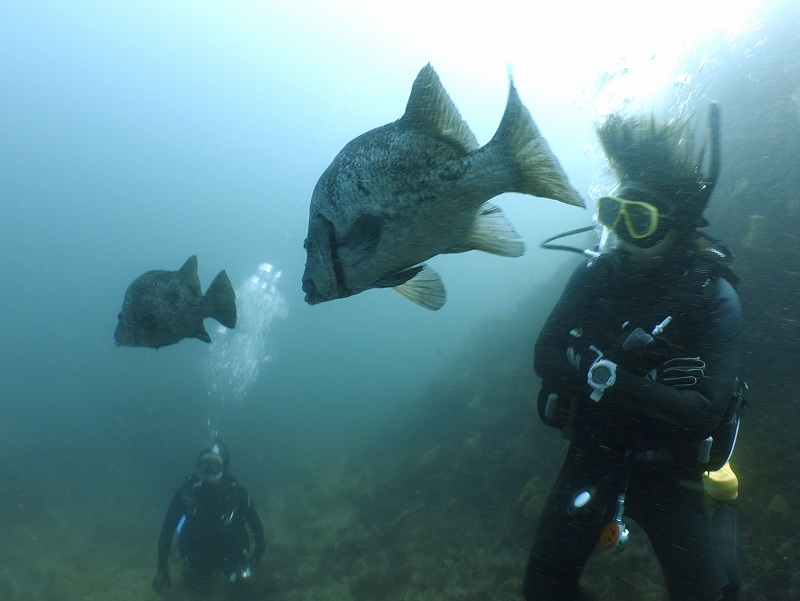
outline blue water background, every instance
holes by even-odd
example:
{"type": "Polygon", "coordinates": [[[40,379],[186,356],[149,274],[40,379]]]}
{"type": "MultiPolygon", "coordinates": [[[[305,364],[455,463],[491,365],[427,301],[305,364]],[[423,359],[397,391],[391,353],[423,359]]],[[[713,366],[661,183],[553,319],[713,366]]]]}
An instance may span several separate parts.
{"type": "MultiPolygon", "coordinates": [[[[419,401],[440,381],[503,368],[491,362],[504,343],[493,334],[510,331],[532,343],[537,331],[516,331],[513,320],[526,311],[540,320],[576,259],[536,247],[545,236],[591,223],[591,198],[611,183],[592,132],[606,105],[681,117],[717,98],[723,103],[723,177],[708,213],[715,233],[728,241],[740,257],[751,363],[763,402],[741,434],[752,480],[763,484],[750,490],[752,541],[776,494],[790,495],[799,472],[790,445],[797,321],[798,141],[800,137],[800,53],[795,42],[799,14],[791,3],[771,3],[735,31],[716,31],[678,44],[680,60],[658,47],[624,45],[652,21],[643,12],[624,25],[617,18],[628,2],[584,14],[569,2],[550,11],[501,2],[470,28],[435,11],[436,26],[394,30],[387,22],[413,23],[400,4],[387,3],[385,15],[363,3],[156,2],[130,3],[33,1],[0,5],[0,371],[0,447],[7,473],[0,520],[31,533],[23,556],[44,556],[41,516],[81,507],[82,533],[95,512],[104,527],[85,541],[87,549],[104,548],[105,538],[133,542],[125,561],[142,565],[141,585],[146,592],[158,525],[172,490],[209,436],[209,417],[220,401],[209,390],[203,367],[210,348],[196,339],[158,350],[114,347],[112,335],[125,290],[134,277],[149,269],[175,269],[196,253],[203,288],[224,268],[237,288],[266,261],[283,273],[279,285],[288,312],[269,327],[270,356],[245,396],[215,414],[239,476],[265,499],[266,491],[296,482],[299,466],[380,444],[380,432],[420,419],[419,401]],[[515,260],[474,252],[431,260],[447,286],[448,302],[440,312],[425,311],[388,289],[309,307],[300,288],[309,201],[316,180],[344,144],[362,132],[401,117],[415,73],[430,59],[481,144],[489,141],[503,113],[511,69],[522,97],[577,189],[589,200],[589,211],[511,193],[497,200],[528,246],[526,256],[515,260]],[[785,490],[771,484],[778,461],[785,490]],[[529,34],[530,44],[513,45],[529,34]]],[[[539,428],[542,448],[556,445],[557,433],[539,428]]],[[[407,450],[401,436],[394,436],[398,456],[407,450]]],[[[769,526],[795,532],[787,521],[769,526]]],[[[542,458],[552,472],[557,456],[542,458]]],[[[530,348],[518,361],[529,364],[530,348]]]]}

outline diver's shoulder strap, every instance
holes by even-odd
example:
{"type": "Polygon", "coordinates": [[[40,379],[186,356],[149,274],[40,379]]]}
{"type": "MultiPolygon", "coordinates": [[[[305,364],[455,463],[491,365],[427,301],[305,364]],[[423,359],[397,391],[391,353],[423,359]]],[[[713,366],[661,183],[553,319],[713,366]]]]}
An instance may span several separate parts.
{"type": "Polygon", "coordinates": [[[740,280],[739,276],[732,270],[733,254],[727,246],[721,241],[711,237],[704,233],[698,233],[695,238],[695,242],[697,249],[692,269],[699,272],[705,272],[710,277],[721,277],[725,279],[735,288],[740,280]]]}
{"type": "Polygon", "coordinates": [[[631,323],[634,327],[639,326],[649,332],[668,317],[672,319],[685,315],[690,307],[694,306],[694,300],[700,290],[708,284],[714,278],[721,277],[730,282],[733,287],[738,283],[739,279],[730,267],[731,257],[729,252],[721,242],[712,244],[710,239],[704,237],[707,243],[695,252],[690,266],[683,276],[677,280],[670,290],[656,302],[645,310],[631,323]]]}
{"type": "Polygon", "coordinates": [[[727,464],[733,452],[738,435],[742,412],[749,404],[745,397],[748,386],[745,380],[744,368],[740,368],[739,373],[735,378],[734,390],[723,418],[706,439],[707,450],[702,458],[698,455],[700,462],[708,470],[712,472],[727,464]]]}

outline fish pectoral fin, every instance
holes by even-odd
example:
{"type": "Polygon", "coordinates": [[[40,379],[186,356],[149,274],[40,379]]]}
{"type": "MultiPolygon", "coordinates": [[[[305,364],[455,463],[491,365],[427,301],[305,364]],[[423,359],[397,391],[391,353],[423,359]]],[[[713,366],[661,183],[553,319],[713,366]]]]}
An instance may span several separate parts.
{"type": "Polygon", "coordinates": [[[425,268],[425,265],[420,265],[387,275],[374,282],[371,287],[376,288],[387,288],[400,286],[416,276],[425,268]]]}
{"type": "Polygon", "coordinates": [[[339,245],[340,250],[347,250],[341,255],[346,255],[348,263],[353,265],[374,255],[380,240],[384,219],[380,216],[369,214],[363,214],[356,219],[350,229],[343,237],[339,245]]]}
{"type": "Polygon", "coordinates": [[[486,202],[480,207],[472,227],[465,242],[461,245],[452,248],[447,252],[452,253],[464,252],[475,249],[498,255],[512,257],[518,257],[523,255],[525,251],[525,246],[519,235],[498,206],[490,202],[486,202]]]}
{"type": "Polygon", "coordinates": [[[433,67],[428,63],[419,73],[412,86],[412,90],[402,120],[410,125],[421,128],[445,138],[460,147],[466,155],[478,149],[479,145],[475,136],[461,116],[457,108],[447,93],[433,67]]]}
{"type": "Polygon", "coordinates": [[[417,269],[416,273],[410,279],[399,285],[394,286],[395,290],[402,295],[413,302],[425,308],[432,310],[438,310],[445,304],[446,298],[446,293],[444,285],[440,277],[436,271],[423,264],[423,265],[411,269],[417,269]]]}

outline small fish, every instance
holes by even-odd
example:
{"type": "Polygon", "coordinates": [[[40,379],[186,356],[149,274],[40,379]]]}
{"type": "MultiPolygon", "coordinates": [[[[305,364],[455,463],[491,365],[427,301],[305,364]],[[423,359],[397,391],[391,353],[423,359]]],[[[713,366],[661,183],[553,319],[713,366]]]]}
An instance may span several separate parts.
{"type": "Polygon", "coordinates": [[[225,271],[221,271],[212,282],[204,297],[198,275],[198,262],[196,256],[191,256],[178,271],[155,270],[147,272],[135,279],[126,291],[121,312],[118,316],[119,321],[114,333],[115,345],[120,346],[135,346],[157,348],[176,343],[185,338],[197,338],[210,344],[211,339],[202,322],[205,317],[212,317],[226,327],[235,328],[237,316],[234,290],[225,271]]]}
{"type": "Polygon", "coordinates": [[[487,200],[508,191],[555,199],[575,206],[585,206],[521,102],[512,80],[505,113],[493,139],[482,148],[461,116],[429,63],[420,71],[414,83],[404,115],[399,120],[370,131],[352,140],[342,149],[317,182],[311,200],[308,234],[304,244],[307,254],[302,286],[310,305],[354,295],[369,289],[392,287],[412,301],[435,311],[445,304],[445,289],[439,275],[423,263],[437,254],[463,252],[474,249],[511,257],[524,255],[524,243],[498,207],[487,200]]]}

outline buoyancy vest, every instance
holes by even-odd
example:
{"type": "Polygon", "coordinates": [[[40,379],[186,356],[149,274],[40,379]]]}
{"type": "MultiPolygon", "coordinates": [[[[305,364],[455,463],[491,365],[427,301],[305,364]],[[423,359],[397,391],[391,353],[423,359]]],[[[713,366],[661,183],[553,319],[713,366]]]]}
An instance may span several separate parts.
{"type": "MultiPolygon", "coordinates": [[[[609,351],[611,355],[624,352],[631,356],[629,345],[634,331],[647,336],[656,344],[650,345],[646,353],[642,351],[637,371],[643,375],[670,357],[668,345],[652,335],[653,331],[667,319],[680,320],[688,318],[687,307],[703,288],[714,278],[722,277],[734,286],[740,281],[730,267],[731,253],[720,242],[699,234],[696,242],[698,249],[694,256],[691,266],[667,293],[629,322],[609,351]]],[[[743,407],[747,406],[744,394],[747,388],[742,369],[732,384],[733,392],[723,417],[704,440],[697,441],[697,462],[703,471],[713,471],[722,467],[729,459],[736,441],[743,407]]],[[[573,394],[551,390],[544,381],[538,400],[539,413],[544,423],[561,429],[567,438],[573,438],[575,425],[576,407],[573,394]]]]}

